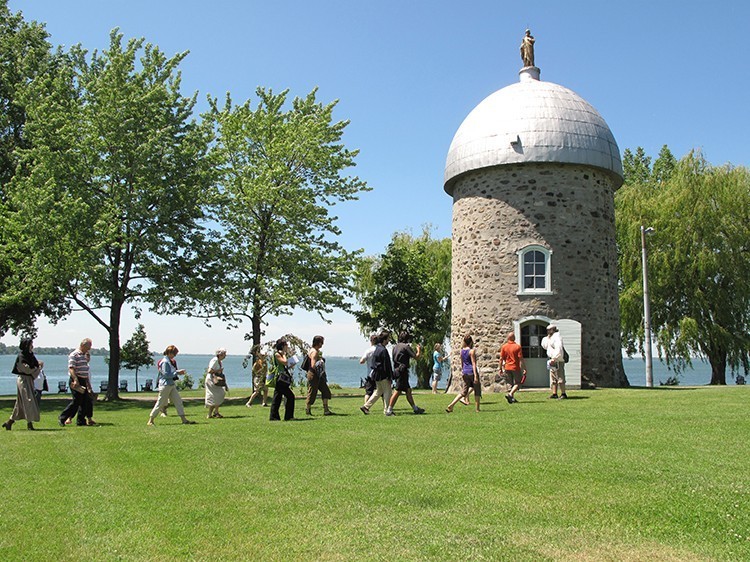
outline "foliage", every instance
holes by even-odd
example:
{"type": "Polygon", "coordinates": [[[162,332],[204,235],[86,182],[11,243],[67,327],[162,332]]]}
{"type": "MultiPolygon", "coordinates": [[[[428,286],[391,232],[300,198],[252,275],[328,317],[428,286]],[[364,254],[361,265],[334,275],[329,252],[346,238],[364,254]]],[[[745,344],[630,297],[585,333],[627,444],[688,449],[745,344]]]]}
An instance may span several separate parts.
{"type": "Polygon", "coordinates": [[[23,173],[15,177],[8,194],[15,208],[8,221],[19,247],[24,249],[20,268],[25,274],[13,280],[13,287],[43,288],[51,285],[63,291],[68,300],[89,313],[108,332],[111,358],[107,399],[116,398],[120,347],[120,322],[123,306],[146,302],[157,311],[170,313],[170,299],[194,290],[187,282],[206,245],[203,223],[213,180],[206,157],[211,136],[210,126],[198,124],[191,117],[195,99],[181,96],[179,65],[186,53],[167,58],[157,47],[134,38],[125,43],[117,29],[111,33],[109,50],[88,55],[79,45],[72,48],[58,70],[31,82],[25,99],[28,115],[26,131],[33,145],[19,152],[23,173]]]}
{"type": "Polygon", "coordinates": [[[621,321],[624,345],[630,354],[643,347],[641,250],[640,225],[654,227],[655,233],[648,241],[649,288],[652,305],[652,328],[659,354],[679,373],[696,356],[706,357],[712,368],[711,384],[726,384],[726,368],[748,371],[750,342],[746,329],[750,316],[750,170],[741,167],[711,166],[700,153],[691,153],[676,163],[664,148],[650,175],[644,182],[625,184],[616,195],[616,222],[619,259],[621,321]]]}
{"type": "Polygon", "coordinates": [[[129,340],[122,346],[120,357],[122,366],[126,369],[131,370],[135,370],[136,387],[138,383],[138,372],[141,367],[148,367],[154,364],[154,358],[149,346],[144,325],[139,323],[135,331],[129,340]]]}
{"type": "Polygon", "coordinates": [[[33,336],[36,331],[34,324],[37,317],[43,315],[56,319],[65,314],[67,309],[59,292],[47,284],[17,286],[17,279],[25,280],[26,273],[20,265],[24,251],[15,244],[15,232],[5,224],[8,216],[15,208],[6,195],[7,186],[14,175],[18,162],[18,149],[27,149],[31,146],[29,137],[26,133],[27,110],[24,92],[30,82],[47,73],[53,68],[56,57],[52,55],[47,33],[43,26],[35,22],[25,22],[21,13],[11,13],[5,0],[0,0],[0,226],[0,305],[0,336],[10,330],[16,333],[33,336]]]}
{"type": "Polygon", "coordinates": [[[416,237],[404,232],[394,234],[390,244],[381,256],[365,260],[358,273],[356,292],[361,309],[354,313],[364,334],[384,327],[395,335],[404,330],[409,331],[425,349],[416,366],[418,384],[425,389],[429,383],[432,363],[432,350],[435,343],[444,343],[450,334],[451,260],[451,239],[436,240],[431,238],[429,229],[425,228],[420,236],[416,237]]]}
{"type": "MultiPolygon", "coordinates": [[[[18,500],[44,490],[44,499],[33,503],[34,518],[45,523],[43,533],[25,517],[5,517],[0,552],[3,560],[236,560],[250,557],[259,560],[625,560],[747,560],[750,552],[750,506],[747,498],[750,419],[746,414],[750,387],[701,389],[661,388],[646,390],[605,389],[575,392],[579,400],[548,401],[542,392],[520,392],[518,406],[488,398],[479,415],[467,408],[442,413],[450,397],[419,392],[418,403],[433,415],[413,416],[405,400],[398,401],[395,418],[360,414],[361,398],[336,397],[336,417],[315,416],[302,423],[269,423],[267,408],[246,408],[243,400],[228,400],[222,407],[223,420],[206,420],[202,392],[183,393],[186,415],[199,423],[184,427],[172,408],[168,418],[156,418],[156,428],[144,425],[154,401],[129,400],[97,404],[95,414],[100,428],[58,428],[56,418],[69,397],[43,397],[39,432],[27,432],[21,422],[3,434],[0,473],[13,476],[3,479],[0,507],[5,514],[18,512],[18,500]],[[82,503],[91,515],[72,540],[70,518],[60,516],[60,508],[80,493],[80,478],[61,478],[61,467],[79,466],[83,458],[95,471],[82,503]],[[201,524],[221,497],[221,524],[201,524]],[[183,487],[154,485],[157,474],[167,474],[183,487]],[[325,480],[329,495],[309,483],[312,473],[325,480]],[[456,490],[476,488],[478,475],[484,475],[480,494],[456,494],[456,490]],[[372,529],[398,538],[398,542],[372,540],[372,529]],[[314,520],[326,533],[297,532],[314,520]],[[498,467],[503,474],[522,475],[523,485],[510,486],[498,467]],[[564,493],[550,493],[551,482],[565,481],[564,493]],[[373,479],[379,475],[388,482],[373,494],[373,479]],[[290,530],[270,541],[269,528],[290,530]],[[429,525],[418,524],[416,514],[429,514],[429,525]],[[498,444],[512,430],[512,446],[498,444]]],[[[0,411],[11,412],[13,398],[0,401],[0,411]]]]}
{"type": "Polygon", "coordinates": [[[253,108],[250,101],[236,107],[228,95],[224,108],[219,108],[216,100],[210,100],[212,111],[205,117],[216,125],[217,137],[212,156],[221,173],[221,196],[216,218],[222,228],[221,253],[215,266],[214,297],[202,313],[234,322],[250,319],[251,330],[247,337],[255,348],[262,342],[264,317],[288,314],[295,308],[319,312],[322,318],[336,307],[346,309],[359,252],[348,252],[335,240],[340,233],[332,208],[337,203],[356,199],[359,193],[370,189],[359,177],[344,176],[344,171],[355,165],[356,150],[348,150],[341,142],[348,121],[333,122],[335,102],[325,105],[316,100],[316,90],[287,104],[288,90],[278,94],[259,87],[257,107],[253,108]]]}
{"type": "Polygon", "coordinates": [[[185,373],[180,379],[175,382],[176,386],[179,391],[183,391],[192,389],[195,383],[192,377],[189,373],[185,373]]]}

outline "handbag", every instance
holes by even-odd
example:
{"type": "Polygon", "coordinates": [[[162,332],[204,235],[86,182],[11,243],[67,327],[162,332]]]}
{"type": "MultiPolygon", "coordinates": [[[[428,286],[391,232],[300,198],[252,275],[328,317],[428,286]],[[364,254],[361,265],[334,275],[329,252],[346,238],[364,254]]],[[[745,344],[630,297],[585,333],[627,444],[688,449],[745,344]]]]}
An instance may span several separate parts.
{"type": "Polygon", "coordinates": [[[43,372],[42,374],[43,378],[43,384],[42,391],[45,392],[49,392],[49,388],[47,379],[46,374],[45,376],[43,372]]]}
{"type": "Polygon", "coordinates": [[[226,379],[224,375],[222,374],[215,374],[213,375],[214,383],[215,385],[221,387],[226,387],[226,379]]]}
{"type": "Polygon", "coordinates": [[[271,388],[275,388],[277,379],[278,377],[276,372],[272,372],[267,374],[266,379],[266,386],[271,388]]]}
{"type": "Polygon", "coordinates": [[[310,357],[309,355],[305,355],[305,357],[301,365],[301,370],[307,372],[307,371],[311,370],[311,362],[310,357]]]}

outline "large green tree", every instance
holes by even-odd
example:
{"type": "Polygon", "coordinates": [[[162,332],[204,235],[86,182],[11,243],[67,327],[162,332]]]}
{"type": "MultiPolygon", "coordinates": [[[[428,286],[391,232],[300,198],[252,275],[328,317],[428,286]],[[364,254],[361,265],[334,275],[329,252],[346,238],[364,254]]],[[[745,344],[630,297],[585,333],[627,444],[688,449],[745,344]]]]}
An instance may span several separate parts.
{"type": "Polygon", "coordinates": [[[14,230],[7,225],[7,216],[12,210],[12,203],[7,199],[6,190],[15,173],[18,162],[18,149],[29,148],[30,141],[26,131],[27,112],[24,92],[29,83],[52,70],[58,57],[52,54],[47,33],[43,26],[35,22],[26,22],[21,13],[11,13],[5,0],[0,0],[0,336],[9,330],[33,335],[35,319],[43,313],[52,318],[58,318],[66,312],[63,299],[57,291],[45,291],[46,287],[30,287],[26,289],[12,286],[15,281],[23,278],[24,272],[17,270],[24,251],[15,244],[14,230]]]}
{"type": "Polygon", "coordinates": [[[650,172],[635,182],[633,177],[616,194],[617,239],[620,262],[620,301],[623,342],[630,353],[643,348],[643,305],[640,226],[653,227],[656,233],[648,239],[648,257],[652,328],[659,353],[678,372],[690,364],[692,357],[705,358],[711,365],[711,384],[726,384],[726,368],[748,370],[748,352],[750,348],[747,326],[750,319],[750,172],[745,167],[711,166],[701,154],[692,152],[677,163],[668,150],[663,149],[650,172]]]}
{"type": "Polygon", "coordinates": [[[435,343],[444,343],[450,334],[451,300],[451,239],[432,239],[429,230],[425,228],[419,237],[405,232],[395,233],[383,255],[367,258],[358,272],[357,299],[362,308],[354,313],[364,334],[384,327],[394,334],[404,330],[409,331],[425,348],[426,353],[416,362],[416,372],[419,386],[427,389],[432,365],[432,349],[435,343]]]}
{"type": "Polygon", "coordinates": [[[211,99],[212,111],[205,117],[215,123],[217,139],[213,151],[214,161],[220,171],[220,203],[216,217],[222,228],[222,251],[214,272],[214,298],[202,314],[232,321],[250,320],[249,338],[255,350],[261,342],[265,317],[289,314],[295,308],[319,312],[322,317],[336,308],[347,308],[359,252],[349,252],[336,240],[340,232],[333,210],[335,203],[357,199],[359,193],[369,189],[364,181],[345,172],[354,165],[358,151],[346,149],[341,138],[348,121],[335,121],[332,115],[337,102],[324,104],[317,101],[315,89],[307,96],[289,101],[287,90],[277,94],[259,87],[255,107],[249,101],[235,106],[228,95],[223,108],[211,99]]]}
{"type": "Polygon", "coordinates": [[[124,306],[147,302],[156,310],[170,312],[170,298],[181,296],[203,250],[205,209],[211,195],[212,175],[206,157],[211,137],[210,125],[199,124],[192,116],[195,98],[181,95],[179,65],[187,53],[168,58],[156,47],[136,38],[123,43],[123,36],[114,29],[108,50],[89,55],[79,47],[73,47],[59,70],[33,81],[25,99],[27,111],[26,131],[32,146],[20,151],[22,173],[14,178],[8,193],[14,209],[9,218],[18,245],[26,250],[20,268],[25,274],[14,286],[43,287],[55,283],[72,304],[89,313],[108,333],[110,354],[108,399],[117,398],[121,318],[124,306]]]}

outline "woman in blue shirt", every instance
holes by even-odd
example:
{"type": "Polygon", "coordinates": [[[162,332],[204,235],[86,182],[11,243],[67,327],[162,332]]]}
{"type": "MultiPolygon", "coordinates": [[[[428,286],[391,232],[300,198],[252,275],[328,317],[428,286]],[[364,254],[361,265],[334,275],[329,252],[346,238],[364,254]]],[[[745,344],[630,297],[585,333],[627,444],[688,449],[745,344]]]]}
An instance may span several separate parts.
{"type": "Polygon", "coordinates": [[[158,384],[159,393],[157,401],[150,414],[147,425],[154,426],[154,419],[159,412],[166,408],[168,402],[170,399],[183,423],[184,424],[195,424],[195,422],[187,419],[185,415],[182,401],[174,381],[181,375],[185,374],[185,369],[177,369],[177,364],[175,358],[179,351],[174,345],[169,345],[164,352],[164,356],[158,363],[158,384]]]}

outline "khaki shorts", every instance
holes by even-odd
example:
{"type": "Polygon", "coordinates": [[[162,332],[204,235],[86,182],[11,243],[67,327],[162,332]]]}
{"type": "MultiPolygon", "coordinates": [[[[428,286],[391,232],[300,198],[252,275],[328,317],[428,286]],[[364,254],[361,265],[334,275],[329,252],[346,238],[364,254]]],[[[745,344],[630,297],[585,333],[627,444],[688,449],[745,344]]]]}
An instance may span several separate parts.
{"type": "Polygon", "coordinates": [[[556,361],[550,368],[550,380],[552,384],[565,383],[565,376],[564,361],[556,361]]]}
{"type": "Polygon", "coordinates": [[[266,386],[266,379],[264,375],[257,377],[253,377],[253,383],[255,391],[264,389],[266,386]]]}

